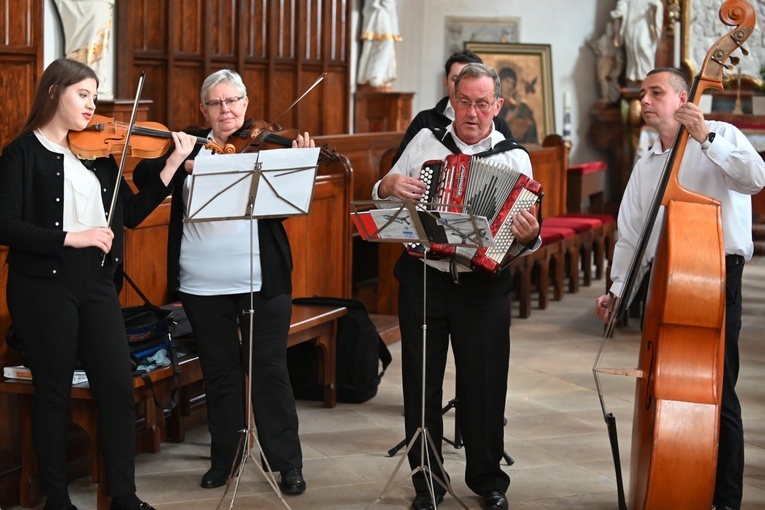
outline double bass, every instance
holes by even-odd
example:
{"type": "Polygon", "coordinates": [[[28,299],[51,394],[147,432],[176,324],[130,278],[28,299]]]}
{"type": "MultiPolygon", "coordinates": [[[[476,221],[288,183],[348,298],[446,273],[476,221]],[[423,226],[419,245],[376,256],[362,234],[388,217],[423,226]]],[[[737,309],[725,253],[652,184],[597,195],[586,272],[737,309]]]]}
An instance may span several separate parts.
{"type": "MultiPolygon", "coordinates": [[[[711,509],[714,492],[717,462],[725,335],[725,255],[719,202],[715,199],[686,189],[677,181],[689,135],[681,125],[662,173],[629,269],[626,275],[622,298],[616,300],[593,371],[603,413],[610,437],[615,466],[620,510],[667,509],[711,509]],[[613,333],[616,321],[627,308],[656,218],[663,205],[665,214],[652,267],[642,331],[638,366],[634,369],[611,369],[599,367],[605,344],[613,333]],[[615,416],[607,411],[599,378],[600,373],[636,376],[629,491],[629,501],[625,500],[615,416]]],[[[747,54],[743,44],[755,28],[755,9],[745,0],[727,0],[720,8],[719,15],[722,23],[736,27],[715,43],[709,51],[687,99],[696,104],[707,87],[722,89],[723,69],[739,63],[731,54],[738,49],[747,54]]]]}

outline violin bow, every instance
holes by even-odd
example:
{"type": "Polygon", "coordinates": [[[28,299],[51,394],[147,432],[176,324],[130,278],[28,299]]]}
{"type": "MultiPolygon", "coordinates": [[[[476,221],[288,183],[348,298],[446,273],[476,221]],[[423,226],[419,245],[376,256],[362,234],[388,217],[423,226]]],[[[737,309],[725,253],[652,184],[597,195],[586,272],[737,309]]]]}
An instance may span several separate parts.
{"type": "Polygon", "coordinates": [[[321,74],[313,84],[302,94],[288,107],[273,120],[270,125],[276,124],[275,123],[288,112],[298,103],[322,81],[326,77],[328,73],[326,71],[321,74]]]}
{"type": "MultiPolygon", "coordinates": [[[[131,114],[130,120],[127,127],[127,131],[122,154],[119,166],[117,177],[113,194],[107,219],[107,228],[111,228],[114,212],[123,174],[129,148],[129,144],[133,126],[135,122],[137,114],[137,110],[145,78],[145,71],[142,71],[138,83],[137,90],[131,114]]],[[[106,252],[101,257],[101,266],[105,264],[106,252]]]]}

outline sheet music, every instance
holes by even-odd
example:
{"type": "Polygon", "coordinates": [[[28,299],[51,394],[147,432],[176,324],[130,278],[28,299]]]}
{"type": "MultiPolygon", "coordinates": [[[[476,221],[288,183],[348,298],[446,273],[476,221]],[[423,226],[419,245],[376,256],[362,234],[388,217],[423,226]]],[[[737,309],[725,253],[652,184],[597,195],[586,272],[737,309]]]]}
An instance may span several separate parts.
{"type": "MultiPolygon", "coordinates": [[[[358,213],[354,217],[354,221],[359,231],[364,239],[388,239],[417,241],[418,237],[408,208],[398,209],[379,209],[358,213]]],[[[450,212],[435,212],[431,211],[426,214],[436,217],[438,222],[428,222],[429,230],[434,229],[438,230],[426,232],[432,242],[444,242],[448,244],[471,244],[470,239],[475,231],[472,223],[470,214],[450,212]]],[[[488,220],[484,217],[472,216],[475,220],[478,231],[485,246],[493,247],[494,243],[488,220]]],[[[422,215],[426,213],[423,211],[418,212],[422,215]]]]}
{"type": "Polygon", "coordinates": [[[300,149],[274,149],[253,153],[205,156],[195,158],[187,215],[187,221],[206,221],[249,218],[250,214],[248,207],[254,192],[254,207],[251,212],[253,217],[278,217],[307,214],[310,208],[320,148],[304,148],[300,149]]]}

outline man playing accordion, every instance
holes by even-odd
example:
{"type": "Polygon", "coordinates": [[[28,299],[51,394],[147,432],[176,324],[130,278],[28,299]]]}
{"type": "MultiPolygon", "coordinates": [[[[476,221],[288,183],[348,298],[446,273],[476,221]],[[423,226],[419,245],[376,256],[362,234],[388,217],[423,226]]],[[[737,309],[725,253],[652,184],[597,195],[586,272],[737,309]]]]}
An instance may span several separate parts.
{"type": "MultiPolygon", "coordinates": [[[[421,401],[425,394],[425,424],[437,451],[426,448],[429,459],[420,459],[420,436],[408,452],[411,469],[427,465],[437,480],[446,481],[448,476],[442,469],[442,388],[450,336],[456,368],[456,396],[459,408],[458,417],[466,453],[465,483],[480,497],[483,509],[508,509],[509,476],[499,467],[503,452],[503,426],[509,360],[510,294],[513,279],[506,269],[492,275],[446,260],[427,260],[427,318],[422,317],[424,293],[422,261],[404,251],[395,266],[394,275],[399,282],[399,320],[402,337],[402,362],[406,436],[413,438],[421,424],[421,401]],[[422,389],[423,321],[427,324],[425,385],[422,389]]],[[[493,119],[499,112],[503,102],[499,77],[493,69],[482,64],[467,64],[457,78],[454,91],[455,120],[445,128],[423,128],[412,140],[389,173],[373,186],[373,199],[420,200],[426,187],[418,177],[423,163],[429,160],[442,160],[452,153],[470,154],[511,168],[532,177],[529,155],[519,144],[507,141],[494,127],[493,119]]],[[[516,254],[524,248],[535,249],[540,245],[537,205],[512,215],[513,250],[516,254]]],[[[416,510],[433,509],[442,499],[447,489],[436,481],[431,495],[426,474],[420,469],[412,476],[416,494],[412,507],[416,510]]]]}

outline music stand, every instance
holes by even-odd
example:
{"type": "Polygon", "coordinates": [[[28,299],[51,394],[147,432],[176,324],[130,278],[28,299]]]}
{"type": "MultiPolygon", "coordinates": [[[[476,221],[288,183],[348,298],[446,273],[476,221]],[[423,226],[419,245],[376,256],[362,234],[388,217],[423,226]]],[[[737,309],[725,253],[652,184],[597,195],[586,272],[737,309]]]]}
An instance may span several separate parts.
{"type": "MultiPolygon", "coordinates": [[[[436,453],[436,448],[425,424],[425,391],[427,350],[427,255],[433,243],[465,248],[480,248],[493,245],[491,232],[486,218],[474,216],[469,205],[439,204],[411,201],[369,200],[350,202],[353,207],[352,219],[363,239],[372,242],[391,242],[420,243],[423,247],[423,293],[421,423],[411,438],[401,459],[396,466],[380,496],[365,508],[369,509],[384,499],[393,488],[419,472],[423,471],[433,506],[437,508],[434,486],[434,481],[440,485],[466,510],[467,506],[454,492],[448,479],[443,480],[432,472],[427,448],[436,453]],[[396,481],[397,473],[420,435],[420,464],[406,476],[396,481]],[[432,210],[459,207],[463,212],[457,213],[432,210]],[[359,211],[359,207],[379,206],[385,208],[359,211]]],[[[434,455],[441,472],[445,471],[438,455],[434,455]]]]}
{"type": "Polygon", "coordinates": [[[274,474],[257,438],[252,407],[252,388],[249,379],[252,373],[254,305],[253,290],[254,269],[252,260],[254,252],[253,224],[256,219],[302,215],[308,214],[310,207],[318,164],[319,148],[283,149],[220,156],[203,156],[196,159],[191,179],[185,223],[233,220],[245,220],[249,222],[250,264],[250,309],[244,312],[249,315],[249,349],[246,391],[247,412],[247,428],[240,431],[241,435],[240,441],[223,494],[216,508],[220,508],[228,493],[232,480],[236,479],[229,509],[233,508],[239,485],[247,461],[251,458],[284,505],[290,509],[280,490],[274,474]],[[250,452],[253,440],[258,449],[267,472],[250,452]]]}

